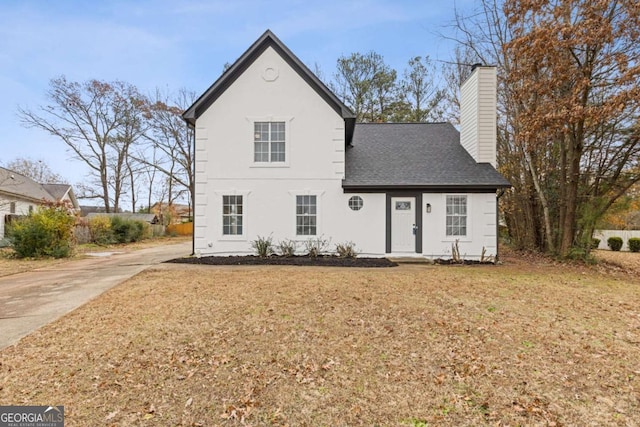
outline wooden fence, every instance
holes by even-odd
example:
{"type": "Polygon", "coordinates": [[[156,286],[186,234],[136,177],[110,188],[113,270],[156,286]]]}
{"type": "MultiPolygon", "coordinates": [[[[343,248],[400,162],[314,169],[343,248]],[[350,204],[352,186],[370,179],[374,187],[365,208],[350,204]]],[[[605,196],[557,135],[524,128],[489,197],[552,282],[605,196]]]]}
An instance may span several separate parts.
{"type": "Polygon", "coordinates": [[[166,233],[170,235],[177,235],[186,236],[193,235],[193,222],[186,222],[188,223],[175,224],[171,224],[166,227],[166,233]]]}

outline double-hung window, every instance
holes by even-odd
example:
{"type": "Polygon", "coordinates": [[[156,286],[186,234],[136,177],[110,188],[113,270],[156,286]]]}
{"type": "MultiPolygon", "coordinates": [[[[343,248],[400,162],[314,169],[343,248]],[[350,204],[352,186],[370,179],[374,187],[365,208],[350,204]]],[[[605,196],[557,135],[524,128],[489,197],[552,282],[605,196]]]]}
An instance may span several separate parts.
{"type": "Polygon", "coordinates": [[[267,163],[284,163],[286,159],[285,156],[285,122],[254,122],[254,162],[267,163]]]}
{"type": "Polygon", "coordinates": [[[229,195],[227,196],[223,196],[223,235],[243,235],[243,195],[229,195]]]}
{"type": "Polygon", "coordinates": [[[467,236],[467,196],[463,195],[446,195],[446,236],[467,236]]]}
{"type": "Polygon", "coordinates": [[[296,196],[296,235],[309,235],[313,236],[317,234],[317,196],[313,195],[302,195],[296,196]]]}

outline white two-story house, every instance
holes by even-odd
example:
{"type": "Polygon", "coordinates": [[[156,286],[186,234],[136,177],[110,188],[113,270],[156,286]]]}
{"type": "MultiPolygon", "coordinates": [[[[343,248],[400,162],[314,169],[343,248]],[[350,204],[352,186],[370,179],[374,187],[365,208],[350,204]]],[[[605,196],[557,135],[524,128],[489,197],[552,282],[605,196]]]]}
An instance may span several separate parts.
{"type": "Polygon", "coordinates": [[[333,244],[352,241],[361,254],[369,256],[423,256],[432,258],[451,257],[452,243],[457,241],[461,256],[472,259],[497,253],[497,193],[510,185],[496,170],[496,77],[494,67],[476,67],[462,89],[462,117],[461,134],[450,123],[370,124],[356,123],[354,114],[271,32],[267,30],[182,116],[195,130],[195,150],[194,253],[200,256],[252,253],[251,243],[259,236],[271,236],[275,242],[285,239],[303,242],[311,238],[330,239],[333,244]]]}

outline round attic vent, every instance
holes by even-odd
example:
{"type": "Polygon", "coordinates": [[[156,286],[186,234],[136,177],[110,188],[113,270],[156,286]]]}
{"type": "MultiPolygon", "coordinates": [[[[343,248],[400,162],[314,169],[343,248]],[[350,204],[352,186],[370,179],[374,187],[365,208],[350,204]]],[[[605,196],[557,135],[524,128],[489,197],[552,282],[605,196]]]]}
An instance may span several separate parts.
{"type": "Polygon", "coordinates": [[[266,67],[262,74],[263,79],[268,82],[271,82],[276,81],[279,75],[278,69],[274,67],[266,67]]]}

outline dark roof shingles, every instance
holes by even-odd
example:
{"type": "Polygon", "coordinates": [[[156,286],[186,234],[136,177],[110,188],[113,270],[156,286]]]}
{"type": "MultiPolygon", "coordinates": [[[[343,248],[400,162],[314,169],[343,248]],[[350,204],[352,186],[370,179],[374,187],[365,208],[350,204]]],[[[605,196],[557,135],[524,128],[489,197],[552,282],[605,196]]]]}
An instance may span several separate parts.
{"type": "Polygon", "coordinates": [[[39,201],[43,200],[48,201],[54,201],[55,199],[43,186],[32,179],[11,170],[0,167],[0,192],[10,194],[18,198],[25,198],[35,201],[39,201]]]}
{"type": "Polygon", "coordinates": [[[459,143],[459,133],[450,123],[400,123],[362,124],[358,123],[355,128],[352,146],[347,148],[346,157],[346,171],[343,183],[344,188],[355,187],[419,187],[430,188],[439,187],[502,188],[511,186],[489,163],[477,163],[459,143]]]}

